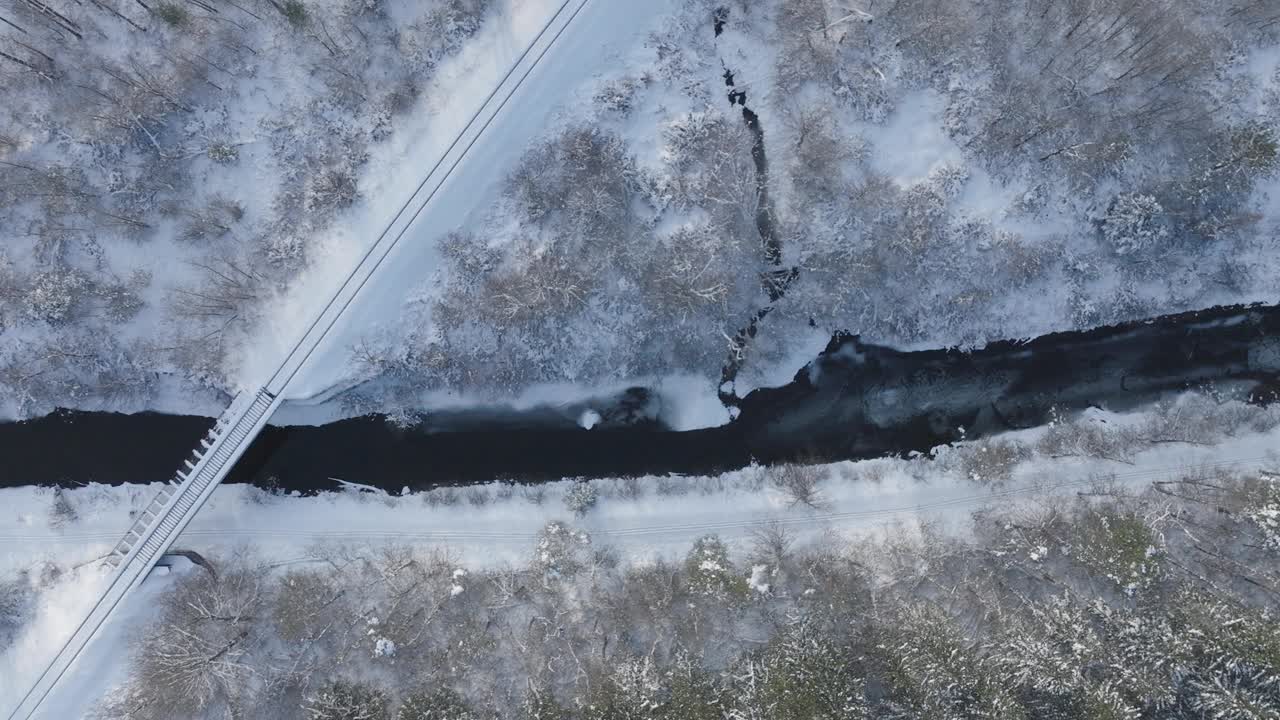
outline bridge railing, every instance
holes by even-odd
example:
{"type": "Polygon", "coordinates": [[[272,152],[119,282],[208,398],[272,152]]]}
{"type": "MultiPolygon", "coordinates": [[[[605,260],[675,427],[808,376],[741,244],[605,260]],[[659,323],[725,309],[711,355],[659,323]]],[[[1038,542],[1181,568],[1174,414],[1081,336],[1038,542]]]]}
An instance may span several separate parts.
{"type": "Polygon", "coordinates": [[[184,461],[184,470],[179,470],[174,479],[164,486],[153,500],[137,517],[129,530],[107,558],[108,564],[118,567],[143,551],[162,543],[161,552],[168,547],[175,529],[185,525],[184,516],[198,508],[203,502],[204,491],[222,480],[231,459],[244,449],[239,447],[250,435],[267,412],[274,407],[274,397],[261,390],[254,394],[240,393],[223,413],[189,458],[184,461]],[[158,542],[147,544],[159,535],[158,542]]]}
{"type": "Polygon", "coordinates": [[[278,405],[280,400],[263,389],[253,394],[241,393],[218,419],[186,464],[187,472],[179,472],[173,483],[168,484],[137,517],[124,539],[117,544],[106,560],[113,570],[103,593],[9,716],[10,720],[29,720],[49,693],[128,592],[143,581],[149,571],[216,488],[278,405]]]}
{"type": "Polygon", "coordinates": [[[228,407],[223,411],[205,436],[200,439],[199,445],[183,462],[184,469],[180,469],[174,478],[166,483],[147,506],[138,514],[131,526],[106,559],[110,566],[117,567],[129,557],[131,552],[146,535],[148,531],[166,511],[188,480],[204,468],[205,458],[211,450],[220,445],[228,430],[239,419],[254,395],[243,393],[236,396],[228,407]]]}

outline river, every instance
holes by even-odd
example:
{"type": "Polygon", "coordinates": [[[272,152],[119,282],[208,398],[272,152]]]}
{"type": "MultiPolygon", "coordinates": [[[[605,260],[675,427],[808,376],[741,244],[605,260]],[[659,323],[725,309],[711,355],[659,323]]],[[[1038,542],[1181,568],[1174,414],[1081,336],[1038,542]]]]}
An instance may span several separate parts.
{"type": "MultiPolygon", "coordinates": [[[[531,482],[568,477],[633,476],[647,474],[708,474],[742,467],[752,462],[827,461],[924,452],[937,445],[1044,423],[1054,408],[1067,413],[1095,406],[1121,411],[1150,403],[1177,391],[1208,385],[1259,401],[1270,401],[1280,389],[1280,306],[1229,306],[1084,331],[1056,333],[1027,341],[1001,341],[973,351],[939,350],[901,352],[840,335],[786,386],[753,391],[739,401],[739,419],[723,427],[681,432],[668,430],[650,414],[633,411],[648,394],[639,387],[614,399],[630,418],[585,431],[546,411],[493,413],[453,423],[436,415],[415,427],[396,427],[378,414],[316,426],[269,426],[227,480],[299,492],[333,489],[337,478],[395,491],[498,480],[531,482]]],[[[160,482],[170,477],[213,420],[153,413],[123,414],[62,411],[42,418],[0,425],[0,456],[6,460],[1,485],[160,482]]]]}

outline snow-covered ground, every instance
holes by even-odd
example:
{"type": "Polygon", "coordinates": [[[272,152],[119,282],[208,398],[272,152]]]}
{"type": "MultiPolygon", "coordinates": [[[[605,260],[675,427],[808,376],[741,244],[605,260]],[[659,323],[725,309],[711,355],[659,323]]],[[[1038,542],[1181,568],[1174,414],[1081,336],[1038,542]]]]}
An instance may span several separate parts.
{"type": "MultiPolygon", "coordinates": [[[[672,404],[667,420],[678,429],[720,424],[728,415],[714,398],[725,341],[752,306],[761,259],[750,242],[728,241],[754,200],[733,190],[755,186],[734,113],[723,100],[727,70],[765,128],[772,196],[785,232],[784,259],[803,271],[749,351],[735,391],[784,382],[839,328],[912,347],[983,342],[1218,302],[1277,299],[1277,253],[1275,113],[1280,92],[1280,53],[1272,35],[1202,36],[1234,48],[1192,89],[1222,100],[1224,130],[1168,152],[1177,173],[1121,136],[1116,157],[1086,155],[1095,142],[1048,131],[1019,157],[994,160],[985,106],[990,77],[963,64],[921,74],[931,51],[918,49],[915,18],[888,15],[874,25],[848,22],[826,3],[762,3],[733,12],[722,36],[711,37],[710,4],[698,1],[568,0],[580,13],[474,146],[291,387],[290,422],[322,422],[346,411],[327,396],[362,379],[411,366],[410,380],[372,401],[435,409],[499,400],[526,407],[648,384],[672,404]],[[627,182],[604,171],[600,197],[576,197],[588,218],[609,213],[608,180],[625,185],[618,223],[576,237],[561,208],[532,214],[509,179],[538,149],[554,159],[563,138],[614,152],[627,182]],[[441,241],[469,232],[480,284],[533,277],[538,303],[545,300],[538,271],[561,283],[543,307],[514,296],[531,289],[497,285],[473,297],[475,279],[452,276],[441,241]],[[486,315],[442,320],[442,309],[487,313],[500,300],[530,324],[505,326],[486,315]],[[1250,155],[1227,160],[1228,180],[1215,154],[1244,143],[1250,155]],[[691,259],[680,255],[692,241],[725,243],[691,259]],[[711,152],[679,154],[709,128],[711,152]],[[664,291],[679,307],[652,309],[664,291]],[[1198,243],[1161,245],[1192,231],[1198,243]],[[720,204],[741,215],[714,220],[720,204]]],[[[4,205],[6,252],[0,261],[0,376],[6,416],[45,410],[53,403],[210,413],[226,390],[259,383],[561,5],[558,0],[456,3],[425,21],[403,2],[371,17],[349,3],[316,4],[314,19],[350,22],[364,41],[278,18],[257,36],[273,60],[264,66],[192,74],[236,101],[229,108],[207,98],[191,109],[168,97],[118,143],[102,142],[92,124],[49,127],[69,98],[0,116],[0,156],[37,164],[41,192],[4,205]],[[446,27],[457,42],[425,51],[428,81],[405,97],[377,97],[400,111],[346,112],[364,87],[313,83],[356,61],[376,72],[386,47],[370,42],[358,25],[411,28],[393,44],[411,56],[446,27]],[[195,263],[259,276],[237,307],[192,305],[191,290],[210,278],[195,263]],[[57,225],[63,214],[89,213],[81,202],[131,227],[101,244],[95,231],[57,225]],[[181,302],[215,328],[216,348],[193,342],[169,313],[181,302]],[[203,189],[189,207],[149,207],[144,203],[194,178],[203,189]]],[[[829,465],[809,505],[775,482],[774,470],[753,467],[714,478],[647,478],[523,487],[493,485],[393,497],[354,489],[304,498],[272,495],[246,486],[221,487],[179,540],[179,546],[218,555],[247,546],[270,564],[306,565],[324,545],[416,544],[447,548],[470,568],[523,562],[546,523],[565,518],[633,563],[681,555],[693,540],[712,531],[739,548],[759,527],[776,522],[803,538],[870,533],[903,521],[956,521],[987,505],[1045,501],[1099,483],[1139,484],[1204,467],[1276,467],[1276,429],[1193,442],[1159,441],[1114,460],[1030,453],[997,482],[972,476],[966,448],[941,450],[936,458],[829,465]]],[[[0,710],[12,704],[92,600],[102,557],[156,488],[87,486],[79,489],[16,488],[0,492],[0,589],[20,597],[21,626],[0,659],[0,710]]],[[[123,652],[168,577],[158,572],[90,649],[73,684],[61,688],[48,717],[78,717],[120,678],[123,652]]],[[[201,50],[205,31],[183,36],[174,22],[166,50],[201,50]]],[[[1136,421],[1094,412],[1085,421],[1114,426],[1136,421]]],[[[1046,428],[1003,437],[1033,447],[1046,428]]],[[[94,48],[130,45],[117,27],[94,48]]],[[[527,196],[545,180],[534,173],[523,188],[527,196]]]]}
{"type": "MultiPolygon", "coordinates": [[[[125,681],[129,671],[128,649],[153,613],[156,597],[163,593],[172,577],[168,567],[154,569],[145,581],[131,595],[127,603],[102,627],[43,704],[37,718],[88,718],[105,690],[125,681]]],[[[106,581],[106,573],[94,563],[70,569],[41,595],[40,608],[33,622],[5,652],[5,679],[0,685],[0,711],[11,712],[62,641],[71,635],[80,619],[87,615],[106,581]]],[[[174,565],[181,570],[187,564],[183,558],[177,558],[174,565]]]]}
{"type": "MultiPolygon", "coordinates": [[[[1277,300],[1274,145],[1275,43],[1274,33],[1231,30],[1230,38],[1198,24],[1215,53],[1185,84],[1163,84],[1175,105],[1201,93],[1220,95],[1227,111],[1156,148],[1149,132],[1130,133],[1097,157],[1080,149],[1102,144],[1070,134],[1036,115],[1016,116],[1033,142],[1001,144],[977,130],[991,103],[1015,91],[990,85],[1005,60],[976,54],[930,14],[897,6],[876,23],[849,22],[843,9],[808,1],[734,7],[721,35],[713,36],[706,2],[673,3],[655,33],[616,38],[609,63],[562,86],[564,99],[538,132],[523,135],[526,151],[512,180],[469,204],[470,220],[433,275],[421,278],[395,319],[356,328],[343,338],[359,352],[327,354],[350,377],[385,376],[387,385],[361,388],[360,409],[415,410],[520,396],[531,388],[607,388],[673,373],[705,378],[700,396],[707,398],[729,352],[725,341],[763,301],[752,279],[764,266],[754,229],[718,216],[728,204],[750,216],[755,198],[733,194],[751,165],[718,160],[747,157],[747,146],[723,141],[741,124],[738,107],[726,103],[727,73],[760,119],[770,163],[769,189],[783,238],[784,264],[801,272],[747,349],[735,391],[786,382],[839,329],[900,348],[970,346],[1223,303],[1277,300]],[[561,159],[579,142],[597,142],[597,157],[617,153],[615,166],[577,176],[561,159]],[[1260,139],[1256,155],[1226,176],[1218,156],[1242,138],[1260,139]],[[943,64],[937,45],[897,42],[935,34],[957,44],[957,56],[943,64]],[[558,184],[568,177],[604,188],[598,197],[582,198],[558,184]],[[630,183],[620,202],[606,188],[622,175],[630,183]]],[[[1132,120],[1089,101],[1110,132],[1132,120]]],[[[1183,11],[1211,17],[1216,8],[1188,0],[1183,11]]],[[[1107,92],[1154,92],[1136,86],[1107,92]]]]}
{"type": "MultiPolygon", "coordinates": [[[[1280,428],[1251,433],[1251,421],[1240,420],[1225,437],[1217,427],[1202,430],[1215,444],[1154,442],[1137,446],[1114,461],[1080,456],[1048,457],[1043,440],[1051,429],[1042,428],[1003,435],[1000,440],[1032,449],[1008,466],[995,465],[1001,478],[974,477],[981,453],[993,451],[983,443],[938,450],[935,458],[846,462],[822,467],[816,495],[805,505],[776,481],[772,469],[754,467],[716,477],[654,477],[590,482],[594,502],[582,503],[581,483],[569,481],[529,487],[495,484],[394,496],[354,489],[308,497],[276,496],[248,486],[222,486],[175,545],[216,557],[248,548],[266,563],[286,567],[304,565],[343,545],[413,545],[446,549],[463,567],[488,568],[527,561],[538,533],[549,521],[562,520],[590,534],[593,543],[615,547],[626,564],[681,557],[695,539],[712,532],[740,550],[760,528],[777,523],[802,541],[829,536],[856,537],[920,521],[960,526],[977,509],[1021,503],[1045,504],[1095,486],[1138,486],[1211,468],[1244,471],[1280,466],[1280,428]]],[[[13,704],[44,659],[70,630],[103,572],[96,564],[155,491],[151,486],[92,486],[59,492],[35,487],[0,490],[0,584],[16,580],[36,598],[14,642],[0,657],[0,708],[13,704]]],[[[149,595],[167,581],[163,577],[150,579],[128,602],[128,609],[90,649],[93,668],[115,668],[107,658],[127,655],[131,627],[146,620],[149,595]]],[[[60,692],[58,702],[89,703],[120,678],[112,672],[76,673],[69,694],[60,692]]],[[[1119,415],[1091,411],[1079,422],[1094,428],[1148,427],[1154,413],[1119,415]]],[[[1197,405],[1185,405],[1186,412],[1165,407],[1165,418],[1188,418],[1197,405]]],[[[1251,410],[1237,417],[1268,418],[1265,411],[1251,410]]]]}
{"type": "MultiPolygon", "coordinates": [[[[279,286],[333,245],[320,242],[331,232],[357,231],[345,218],[377,189],[365,183],[386,173],[384,143],[401,132],[411,138],[443,113],[421,113],[421,105],[443,102],[420,87],[482,27],[520,26],[544,11],[547,4],[457,0],[423,2],[319,0],[289,5],[259,0],[231,3],[221,13],[210,5],[78,4],[56,0],[49,4],[15,6],[0,31],[12,51],[1,68],[10,101],[0,107],[0,239],[0,383],[4,388],[0,416],[46,413],[53,405],[131,409],[180,405],[201,413],[218,394],[193,390],[235,388],[227,356],[279,286]],[[156,379],[156,373],[171,373],[177,384],[156,379]]],[[[500,56],[502,32],[488,31],[489,49],[500,56]]]]}
{"type": "Polygon", "coordinates": [[[566,4],[570,12],[581,8],[501,112],[495,116],[383,266],[342,317],[333,337],[291,385],[290,396],[306,398],[349,379],[351,347],[355,339],[395,325],[404,305],[421,300],[405,294],[439,269],[436,242],[442,235],[473,223],[477,210],[490,201],[509,170],[533,137],[543,131],[555,109],[575,104],[574,91],[601,68],[624,62],[617,55],[642,38],[669,6],[664,2],[638,4],[612,1],[534,0],[513,5],[470,42],[465,51],[441,66],[434,82],[423,92],[429,99],[411,128],[380,148],[372,164],[370,201],[351,216],[342,231],[324,240],[325,252],[283,296],[272,303],[276,309],[245,343],[237,377],[252,385],[271,372],[291,341],[314,317],[321,300],[329,296],[421,179],[424,170],[441,158],[555,12],[566,4]]]}
{"type": "MultiPolygon", "coordinates": [[[[259,385],[534,39],[563,6],[574,16],[541,63],[478,141],[289,391],[297,400],[333,392],[361,378],[352,351],[370,337],[389,337],[395,345],[423,320],[415,314],[432,302],[430,287],[444,285],[436,242],[443,234],[480,223],[479,215],[501,196],[501,184],[532,140],[578,119],[602,75],[633,66],[648,54],[646,43],[675,10],[689,11],[676,1],[643,4],[608,1],[530,0],[464,4],[468,12],[481,12],[482,24],[454,51],[435,53],[417,100],[394,118],[393,132],[376,131],[355,168],[359,193],[350,207],[325,218],[307,220],[305,243],[298,244],[294,227],[287,238],[274,226],[275,194],[285,194],[280,143],[269,147],[259,138],[264,127],[278,134],[282,122],[292,133],[321,135],[348,129],[339,113],[317,134],[286,113],[316,90],[294,76],[268,90],[255,67],[234,88],[234,98],[259,98],[241,107],[219,108],[216,96],[196,110],[203,124],[186,129],[205,144],[235,134],[238,163],[213,163],[198,153],[188,158],[204,197],[234,201],[245,215],[230,231],[214,226],[215,241],[194,246],[173,236],[188,232],[182,220],[165,223],[145,252],[112,241],[96,272],[147,271],[156,281],[138,287],[143,309],[111,333],[124,352],[102,354],[97,347],[91,357],[65,354],[70,343],[83,344],[82,327],[100,325],[104,321],[92,306],[97,299],[67,296],[68,312],[56,320],[33,320],[35,296],[17,297],[0,352],[14,371],[0,381],[16,383],[4,414],[43,413],[53,405],[214,414],[224,400],[217,392],[259,385]],[[253,296],[235,317],[216,317],[208,348],[192,342],[185,366],[170,357],[186,342],[182,333],[204,325],[189,317],[174,319],[172,306],[201,281],[199,268],[225,261],[257,263],[241,235],[264,230],[267,240],[289,247],[252,273],[273,279],[249,291],[253,296]],[[45,372],[29,372],[43,362],[34,349],[47,344],[58,349],[45,372]],[[117,369],[126,379],[155,371],[177,371],[118,388],[117,369]],[[192,393],[191,376],[216,391],[192,393]],[[231,256],[224,247],[228,237],[242,243],[231,256]]],[[[728,418],[715,402],[714,380],[678,373],[616,378],[604,384],[618,387],[639,382],[663,392],[678,428],[717,424],[728,418]]],[[[600,384],[580,389],[568,381],[519,388],[515,396],[499,393],[500,400],[518,407],[549,396],[593,395],[607,390],[600,384]]],[[[37,293],[24,275],[40,268],[20,243],[9,254],[5,291],[37,293]]],[[[299,403],[289,415],[292,422],[320,422],[342,413],[341,405],[314,408],[299,403]]],[[[494,398],[461,396],[447,388],[420,398],[421,405],[461,406],[494,398]]],[[[43,135],[27,135],[15,148],[23,157],[58,162],[56,151],[42,147],[43,135]]],[[[93,277],[74,252],[58,260],[63,271],[93,277]]],[[[409,23],[415,20],[410,9],[390,8],[390,23],[409,23]]],[[[283,29],[272,29],[272,42],[282,42],[283,29]]],[[[429,20],[437,21],[436,8],[425,8],[429,20]]]]}
{"type": "MultiPolygon", "coordinates": [[[[994,80],[1038,61],[1036,36],[1059,37],[1052,24],[1071,18],[1022,11],[1021,0],[1002,0],[1022,62],[976,53],[974,16],[963,1],[936,15],[908,5],[860,10],[809,0],[731,5],[721,35],[712,35],[713,2],[591,0],[464,162],[297,382],[296,398],[327,394],[369,377],[407,372],[408,381],[370,389],[362,404],[319,406],[292,419],[315,422],[359,409],[513,402],[567,388],[581,397],[626,384],[660,385],[682,377],[672,403],[692,396],[689,424],[721,423],[727,414],[707,411],[731,337],[760,302],[758,239],[715,218],[721,204],[753,200],[723,192],[753,185],[737,109],[725,101],[727,71],[761,121],[770,162],[769,187],[786,263],[801,272],[747,351],[736,392],[786,381],[836,329],[904,347],[975,344],[1219,303],[1277,299],[1275,114],[1280,53],[1273,28],[1248,12],[1219,24],[1220,4],[1183,0],[1174,5],[1197,41],[1139,44],[1188,76],[1111,89],[1110,113],[1091,93],[1080,111],[1097,115],[1090,125],[1039,95],[1072,79],[1060,72],[1010,90],[994,80]],[[618,149],[619,165],[595,179],[625,184],[625,212],[589,234],[563,221],[564,207],[533,216],[507,178],[522,161],[586,128],[618,149]],[[1125,104],[1147,98],[1222,108],[1188,126],[1175,115],[1133,129],[1125,104]],[[455,230],[474,234],[478,276],[465,278],[441,256],[440,240],[455,230]],[[493,311],[502,301],[520,305],[521,278],[549,305],[493,311]]],[[[197,11],[168,25],[129,6],[155,25],[145,37],[87,5],[66,4],[70,17],[106,37],[87,56],[51,41],[64,71],[110,97],[122,82],[96,73],[142,48],[130,70],[160,82],[160,94],[141,92],[145,123],[121,131],[104,96],[56,92],[31,72],[4,64],[31,103],[0,114],[0,153],[21,192],[4,205],[8,241],[0,261],[0,382],[5,416],[47,412],[53,405],[207,412],[270,369],[561,1],[471,0],[446,3],[315,1],[302,22],[282,16],[279,5],[257,0],[245,7],[265,14],[245,46],[197,11]],[[255,277],[245,288],[218,283],[241,270],[255,277]],[[210,307],[191,299],[208,291],[234,301],[210,307]],[[95,227],[69,222],[88,211],[95,227]],[[194,60],[175,68],[165,53],[194,60]]],[[[1105,68],[1074,83],[1101,82],[1105,68]]]]}

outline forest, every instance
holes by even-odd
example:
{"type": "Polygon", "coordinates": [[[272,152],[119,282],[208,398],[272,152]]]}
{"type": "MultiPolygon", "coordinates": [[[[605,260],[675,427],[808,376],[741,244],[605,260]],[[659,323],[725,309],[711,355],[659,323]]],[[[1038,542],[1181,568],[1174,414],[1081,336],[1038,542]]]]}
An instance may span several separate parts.
{"type": "Polygon", "coordinates": [[[732,358],[766,376],[810,336],[845,332],[897,348],[970,347],[1062,329],[1083,329],[1231,301],[1275,301],[1280,225],[1274,211],[1280,78],[1280,20],[1266,2],[1177,0],[1039,2],[994,0],[948,3],[878,0],[852,8],[820,0],[690,5],[646,42],[647,60],[605,73],[591,91],[591,106],[571,111],[520,159],[485,221],[449,234],[441,244],[445,270],[427,282],[395,332],[368,334],[355,353],[362,377],[380,377],[387,386],[352,401],[361,409],[402,402],[420,388],[502,393],[550,382],[604,382],[677,373],[713,378],[732,358]],[[762,307],[771,310],[747,348],[738,334],[762,307]],[[710,16],[723,19],[723,34],[711,33],[710,16]],[[762,237],[761,213],[775,230],[762,237]],[[751,122],[764,133],[757,147],[751,122]]]}
{"type": "Polygon", "coordinates": [[[173,377],[187,390],[234,388],[238,352],[279,294],[307,267],[318,245],[362,201],[367,172],[386,172],[370,163],[372,150],[392,136],[442,62],[455,55],[488,17],[488,0],[446,0],[406,3],[353,0],[70,1],[6,0],[0,6],[0,75],[7,99],[0,107],[0,375],[5,415],[40,415],[54,407],[149,406],[159,391],[159,376],[173,377]]]}
{"type": "MultiPolygon", "coordinates": [[[[416,411],[425,392],[507,398],[540,384],[592,388],[685,374],[719,387],[726,365],[761,385],[817,339],[846,332],[894,349],[967,347],[1211,306],[1280,299],[1280,11],[1273,0],[686,0],[565,98],[538,140],[501,161],[484,214],[412,237],[439,252],[396,315],[348,340],[348,384],[376,380],[341,398],[348,413],[416,411]]],[[[95,720],[431,720],[1276,719],[1280,710],[1280,469],[1204,463],[1158,479],[1123,474],[1144,451],[1203,449],[1276,428],[1276,408],[1230,401],[1207,391],[1124,421],[1058,416],[1031,441],[996,436],[902,463],[992,491],[982,509],[900,519],[871,530],[801,537],[782,522],[760,522],[744,544],[712,529],[676,554],[643,554],[591,522],[610,501],[673,501],[722,478],[574,483],[518,562],[468,563],[447,543],[319,543],[299,559],[266,558],[265,546],[219,547],[172,576],[132,644],[126,679],[98,705],[95,720]],[[1002,500],[1001,489],[1029,459],[1106,463],[1112,468],[1068,489],[1046,468],[1037,493],[1002,500]]],[[[521,3],[484,0],[0,0],[0,418],[32,417],[63,406],[137,410],[224,396],[240,387],[242,363],[278,325],[303,276],[366,248],[378,231],[364,218],[411,145],[464,88],[432,84],[482,39],[495,51],[521,3]]],[[[875,461],[844,478],[813,464],[749,468],[747,489],[811,520],[830,510],[825,493],[879,487],[875,461]]],[[[80,570],[41,560],[0,579],[0,650],[25,651],[23,624],[49,621],[49,595],[80,570]]],[[[517,497],[550,516],[541,488],[509,484],[429,491],[419,501],[469,514],[517,497]]],[[[83,493],[50,489],[49,518],[14,510],[21,532],[70,529],[96,512],[73,497],[125,497],[88,487],[83,493]]],[[[252,502],[285,502],[265,490],[252,502]]]]}
{"type": "MultiPolygon", "coordinates": [[[[735,550],[714,534],[697,539],[682,557],[632,563],[623,549],[598,542],[572,520],[547,523],[523,563],[480,569],[463,567],[444,546],[325,547],[303,565],[263,563],[247,548],[193,568],[168,592],[136,645],[131,681],[102,705],[100,718],[304,718],[308,720],[627,719],[805,720],[845,718],[1274,718],[1280,710],[1280,626],[1274,614],[1280,592],[1280,475],[1206,468],[1136,487],[1102,476],[1073,496],[1045,491],[1019,503],[995,503],[954,523],[902,521],[863,535],[836,534],[801,543],[785,525],[763,523],[735,550]]],[[[821,468],[771,469],[764,482],[788,484],[821,468]]]]}
{"type": "MultiPolygon", "coordinates": [[[[824,0],[688,1],[565,102],[542,137],[500,169],[490,211],[463,226],[433,230],[439,265],[407,293],[400,318],[349,342],[351,379],[383,378],[391,388],[349,400],[352,408],[398,410],[407,388],[504,395],[549,382],[604,383],[682,374],[714,380],[731,356],[765,377],[816,335],[847,331],[896,348],[967,346],[1228,303],[1276,300],[1279,229],[1274,208],[1280,81],[1280,18],[1266,0],[1078,0],[1047,4],[1022,0],[874,0],[854,9],[824,0]],[[737,335],[762,307],[771,311],[747,349],[737,335]]],[[[121,0],[7,0],[0,14],[0,70],[12,101],[0,109],[0,382],[10,416],[36,416],[56,406],[147,408],[175,389],[227,391],[299,276],[340,248],[373,242],[356,217],[391,161],[380,149],[445,99],[422,92],[498,12],[488,1],[224,0],[146,4],[121,0]]]]}

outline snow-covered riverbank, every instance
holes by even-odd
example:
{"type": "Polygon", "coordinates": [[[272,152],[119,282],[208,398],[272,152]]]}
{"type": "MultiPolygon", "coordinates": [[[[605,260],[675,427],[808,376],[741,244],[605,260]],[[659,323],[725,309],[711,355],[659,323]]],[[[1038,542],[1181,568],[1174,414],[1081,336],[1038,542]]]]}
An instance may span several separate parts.
{"type": "MultiPolygon", "coordinates": [[[[936,458],[836,463],[793,476],[775,469],[754,467],[716,477],[663,477],[559,483],[526,487],[496,484],[394,496],[354,489],[303,498],[277,495],[246,486],[220,486],[176,546],[215,556],[249,548],[264,561],[284,567],[303,566],[330,551],[325,548],[408,545],[446,550],[464,568],[524,562],[544,525],[562,519],[592,536],[593,543],[615,547],[624,563],[642,563],[683,553],[694,539],[714,532],[739,552],[760,528],[776,524],[800,539],[873,533],[905,523],[958,523],[984,507],[1023,503],[1040,504],[1095,487],[1143,487],[1152,482],[1209,470],[1232,472],[1280,467],[1276,410],[1186,396],[1176,404],[1125,416],[1092,411],[1080,419],[941,450],[936,458]]],[[[5,652],[0,698],[12,698],[23,686],[36,659],[48,654],[70,627],[101,570],[93,561],[105,554],[154,491],[150,486],[90,487],[64,491],[30,487],[0,491],[4,530],[0,532],[0,583],[24,598],[13,643],[5,652]]],[[[124,627],[110,636],[123,648],[131,635],[124,627]]],[[[145,593],[130,601],[136,609],[145,604],[145,593]]],[[[146,622],[140,608],[135,621],[146,622]]]]}

